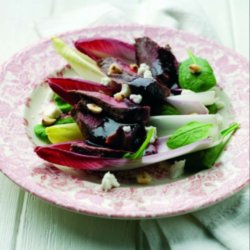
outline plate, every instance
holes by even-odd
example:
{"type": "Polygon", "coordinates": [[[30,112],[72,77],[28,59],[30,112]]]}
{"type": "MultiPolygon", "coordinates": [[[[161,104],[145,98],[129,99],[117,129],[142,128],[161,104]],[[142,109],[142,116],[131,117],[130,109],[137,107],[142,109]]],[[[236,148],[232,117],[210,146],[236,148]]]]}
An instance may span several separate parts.
{"type": "Polygon", "coordinates": [[[249,65],[248,61],[231,50],[200,37],[180,31],[164,28],[140,26],[107,26],[79,30],[60,35],[62,39],[69,43],[79,38],[87,38],[104,36],[118,38],[132,43],[134,37],[147,36],[151,37],[162,45],[169,43],[178,59],[183,60],[186,56],[187,47],[211,62],[216,74],[219,86],[223,88],[231,100],[231,106],[227,107],[234,119],[241,124],[241,128],[234,136],[219,162],[211,169],[173,181],[169,179],[168,168],[165,163],[147,167],[147,171],[153,176],[154,180],[149,186],[141,186],[134,184],[135,175],[146,169],[142,169],[116,172],[116,175],[123,186],[107,192],[100,191],[99,185],[103,172],[76,171],[56,168],[38,158],[33,151],[35,141],[32,133],[33,125],[37,121],[34,115],[38,112],[41,98],[46,93],[46,86],[43,82],[46,77],[54,74],[65,67],[65,61],[58,56],[54,51],[49,40],[45,40],[15,55],[0,68],[0,120],[1,124],[0,137],[1,142],[0,161],[0,170],[18,185],[33,194],[51,203],[73,211],[96,216],[119,218],[149,218],[173,216],[186,213],[206,207],[224,199],[243,188],[249,181],[249,117],[248,105],[249,101],[249,65]]]}

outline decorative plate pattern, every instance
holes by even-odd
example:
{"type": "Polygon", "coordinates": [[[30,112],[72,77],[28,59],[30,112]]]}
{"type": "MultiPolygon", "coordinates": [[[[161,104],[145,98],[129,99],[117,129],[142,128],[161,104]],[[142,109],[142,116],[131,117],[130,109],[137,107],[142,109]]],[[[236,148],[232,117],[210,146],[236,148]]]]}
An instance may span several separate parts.
{"type": "Polygon", "coordinates": [[[67,33],[61,36],[65,41],[70,43],[78,38],[97,37],[103,36],[117,38],[127,41],[133,41],[133,37],[144,36],[150,36],[162,45],[169,43],[178,59],[182,61],[186,56],[186,48],[190,48],[196,53],[208,59],[214,67],[218,82],[230,98],[232,103],[231,110],[235,120],[241,124],[241,128],[234,136],[219,162],[214,168],[171,182],[168,177],[168,167],[163,164],[146,168],[154,177],[154,182],[150,185],[144,187],[132,184],[136,173],[141,170],[122,171],[116,174],[123,185],[106,193],[100,190],[98,184],[103,173],[79,172],[68,170],[63,170],[52,167],[37,157],[33,151],[34,145],[31,138],[33,121],[32,112],[36,111],[33,98],[39,95],[38,88],[47,76],[52,74],[65,66],[65,62],[54,51],[49,40],[43,41],[15,55],[0,68],[0,121],[1,125],[0,136],[1,147],[0,156],[0,170],[22,188],[49,202],[77,212],[100,216],[120,218],[143,218],[172,216],[196,210],[213,204],[228,197],[242,188],[249,182],[249,112],[248,108],[249,100],[249,65],[247,60],[230,50],[205,39],[180,31],[162,28],[139,26],[106,26],[79,30],[67,33]]]}

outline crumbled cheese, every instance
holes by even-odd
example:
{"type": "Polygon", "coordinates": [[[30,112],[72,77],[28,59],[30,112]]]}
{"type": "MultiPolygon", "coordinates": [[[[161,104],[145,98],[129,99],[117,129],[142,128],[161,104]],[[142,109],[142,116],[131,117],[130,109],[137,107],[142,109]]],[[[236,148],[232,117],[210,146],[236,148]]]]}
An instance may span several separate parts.
{"type": "Polygon", "coordinates": [[[150,70],[150,69],[149,65],[148,65],[144,63],[141,63],[139,67],[137,73],[145,78],[153,78],[152,73],[150,70]]]}
{"type": "Polygon", "coordinates": [[[111,81],[112,80],[108,77],[102,77],[101,82],[102,85],[107,86],[108,86],[111,81]]]}
{"type": "Polygon", "coordinates": [[[114,187],[119,187],[120,185],[120,184],[117,180],[114,174],[112,174],[109,172],[107,172],[103,177],[101,184],[101,189],[105,191],[106,192],[110,190],[114,187]]]}
{"type": "Polygon", "coordinates": [[[131,132],[131,127],[129,126],[123,126],[123,128],[122,128],[124,132],[128,133],[131,132]]]}
{"type": "Polygon", "coordinates": [[[52,104],[50,104],[46,106],[46,110],[44,112],[43,116],[46,117],[57,119],[61,114],[62,113],[58,107],[54,104],[50,103],[52,104]]]}
{"type": "Polygon", "coordinates": [[[142,101],[142,96],[141,95],[131,94],[129,97],[130,100],[137,104],[140,104],[142,101]]]}
{"type": "Polygon", "coordinates": [[[140,64],[140,65],[137,72],[139,75],[143,75],[145,71],[150,70],[150,69],[149,65],[148,65],[144,63],[140,64]]]}
{"type": "Polygon", "coordinates": [[[154,143],[156,141],[157,137],[157,128],[152,126],[148,126],[150,127],[145,127],[145,128],[147,132],[152,128],[154,128],[152,138],[151,136],[150,143],[154,143]]]}
{"type": "Polygon", "coordinates": [[[178,161],[175,161],[173,165],[170,168],[170,175],[171,179],[175,179],[181,176],[181,174],[182,176],[184,172],[184,168],[185,166],[186,160],[182,160],[178,161]]]}
{"type": "Polygon", "coordinates": [[[144,70],[143,77],[144,78],[152,78],[153,80],[152,72],[150,70],[146,70],[145,72],[144,70]]]}

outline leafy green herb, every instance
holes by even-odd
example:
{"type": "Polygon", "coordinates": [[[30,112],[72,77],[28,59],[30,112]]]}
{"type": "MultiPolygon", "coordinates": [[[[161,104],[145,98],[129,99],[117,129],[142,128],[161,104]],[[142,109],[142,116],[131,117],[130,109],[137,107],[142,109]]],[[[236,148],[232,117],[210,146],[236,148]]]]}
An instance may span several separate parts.
{"type": "Polygon", "coordinates": [[[228,128],[221,131],[221,135],[224,137],[228,136],[228,135],[230,136],[240,128],[240,124],[236,123],[232,123],[234,124],[231,124],[228,128]]]}
{"type": "Polygon", "coordinates": [[[216,85],[216,79],[212,68],[208,62],[208,61],[202,58],[198,57],[197,57],[191,52],[189,52],[189,58],[184,61],[180,64],[179,71],[179,83],[181,87],[185,89],[189,89],[196,92],[200,92],[205,91],[211,88],[216,85]]]}
{"type": "Polygon", "coordinates": [[[177,110],[179,109],[177,109],[173,106],[169,104],[165,104],[161,107],[161,111],[160,114],[163,115],[178,115],[182,114],[177,110]]]}
{"type": "Polygon", "coordinates": [[[151,139],[153,136],[155,132],[155,128],[153,127],[148,130],[147,135],[145,140],[141,146],[137,151],[138,152],[132,153],[127,153],[123,156],[125,157],[123,158],[134,159],[132,160],[142,158],[145,150],[148,146],[150,143],[151,139]]]}
{"type": "Polygon", "coordinates": [[[195,142],[206,138],[210,135],[210,130],[213,126],[213,124],[209,123],[203,123],[195,121],[193,121],[186,124],[178,129],[171,135],[167,141],[167,146],[172,149],[175,149],[195,142]]]}
{"type": "Polygon", "coordinates": [[[65,117],[67,118],[62,118],[58,120],[57,120],[55,124],[57,125],[64,124],[75,123],[74,119],[71,117],[65,117]]]}
{"type": "Polygon", "coordinates": [[[219,110],[217,105],[214,103],[214,104],[206,106],[207,110],[208,108],[209,114],[216,114],[218,111],[219,110]]]}
{"type": "Polygon", "coordinates": [[[48,137],[45,130],[47,128],[41,124],[37,124],[34,128],[34,132],[37,137],[42,141],[48,143],[49,143],[48,137]]]}
{"type": "Polygon", "coordinates": [[[73,107],[58,96],[59,95],[54,94],[53,99],[55,102],[55,103],[60,110],[62,111],[60,112],[67,113],[72,109],[72,108],[73,107]]]}
{"type": "Polygon", "coordinates": [[[191,173],[199,171],[203,169],[207,169],[212,167],[218,159],[229,141],[234,133],[235,132],[240,128],[239,124],[235,123],[234,123],[226,129],[220,132],[223,138],[221,143],[211,148],[197,152],[184,156],[180,157],[183,159],[186,159],[185,170],[186,172],[190,172],[191,173]]]}

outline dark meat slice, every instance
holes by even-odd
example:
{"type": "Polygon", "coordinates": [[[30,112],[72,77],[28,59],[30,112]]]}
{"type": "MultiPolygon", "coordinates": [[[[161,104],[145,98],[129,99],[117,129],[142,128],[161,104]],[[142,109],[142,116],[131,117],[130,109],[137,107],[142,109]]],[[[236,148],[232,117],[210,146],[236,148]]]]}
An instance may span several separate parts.
{"type": "MultiPolygon", "coordinates": [[[[121,69],[122,73],[128,73],[134,75],[136,75],[134,71],[130,68],[130,65],[116,58],[110,57],[106,57],[108,58],[101,59],[98,61],[98,65],[101,69],[106,75],[110,75],[110,68],[112,65],[116,65],[117,66],[121,69]]],[[[120,74],[118,73],[117,73],[118,75],[120,74]]]]}
{"type": "Polygon", "coordinates": [[[152,104],[156,102],[160,102],[165,100],[165,98],[169,96],[170,92],[169,88],[153,79],[149,78],[144,78],[137,76],[133,76],[126,74],[121,75],[123,76],[116,76],[112,77],[113,80],[119,83],[128,83],[131,88],[133,94],[140,94],[143,96],[144,104],[152,104]]]}
{"type": "Polygon", "coordinates": [[[72,143],[71,147],[71,151],[81,154],[87,155],[91,155],[95,156],[104,157],[119,158],[121,157],[128,152],[128,151],[113,149],[105,147],[100,146],[92,143],[86,142],[75,142],[77,143],[72,143]]]}
{"type": "Polygon", "coordinates": [[[154,41],[147,37],[143,37],[141,38],[137,38],[135,43],[136,51],[136,57],[138,65],[144,63],[150,66],[151,71],[153,76],[157,79],[157,81],[165,85],[170,88],[174,84],[178,82],[178,62],[171,50],[170,46],[161,47],[154,41]]]}
{"type": "Polygon", "coordinates": [[[121,88],[120,84],[117,84],[113,82],[110,83],[109,86],[105,86],[101,84],[93,82],[80,79],[72,78],[48,78],[47,81],[51,89],[65,101],[72,105],[76,104],[79,101],[76,95],[70,91],[76,90],[89,91],[101,92],[101,93],[112,96],[116,93],[121,90],[121,88]]]}
{"type": "MultiPolygon", "coordinates": [[[[105,144],[109,145],[114,148],[118,148],[126,150],[135,151],[139,148],[144,141],[146,136],[146,131],[144,125],[140,124],[119,124],[121,125],[114,134],[113,134],[106,138],[105,144]],[[127,132],[123,131],[123,127],[130,127],[131,131],[127,132]]],[[[112,121],[109,120],[104,126],[105,126],[104,130],[110,126],[110,121],[112,125],[112,121]]],[[[102,132],[98,129],[98,133],[102,132]]]]}
{"type": "Polygon", "coordinates": [[[133,151],[138,149],[145,139],[146,133],[144,125],[137,123],[133,124],[129,124],[119,123],[109,118],[95,115],[88,113],[82,112],[81,101],[74,108],[71,113],[73,117],[77,123],[82,133],[86,139],[96,144],[117,149],[133,151]],[[124,127],[129,127],[130,131],[126,132],[124,131],[124,127]]]}
{"type": "Polygon", "coordinates": [[[121,102],[116,101],[113,97],[108,96],[102,93],[85,91],[70,91],[73,93],[77,94],[77,95],[81,101],[81,105],[78,107],[82,109],[80,110],[87,110],[86,104],[91,103],[93,103],[99,106],[103,109],[103,113],[107,115],[109,117],[115,120],[115,121],[122,122],[134,123],[141,122],[145,123],[148,122],[150,114],[150,107],[146,106],[142,106],[136,105],[128,100],[121,102]]]}
{"type": "Polygon", "coordinates": [[[157,101],[164,101],[167,96],[169,96],[170,92],[169,88],[165,85],[151,78],[144,78],[136,74],[128,69],[128,65],[124,67],[125,63],[120,64],[118,63],[120,62],[113,58],[106,58],[101,61],[99,61],[99,65],[105,74],[107,74],[109,68],[112,63],[116,64],[123,68],[123,70],[121,74],[113,74],[109,76],[114,82],[121,84],[126,83],[130,86],[133,93],[136,94],[140,94],[142,95],[144,100],[146,100],[145,104],[155,103],[157,101]]]}
{"type": "Polygon", "coordinates": [[[71,110],[71,114],[74,119],[78,125],[82,134],[84,138],[89,139],[93,139],[93,141],[98,141],[97,138],[95,139],[92,131],[96,129],[97,128],[102,126],[104,122],[103,118],[99,116],[95,116],[89,113],[81,112],[80,103],[79,103],[71,110]]]}

